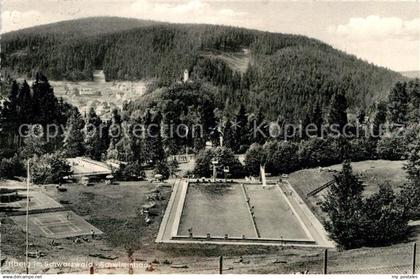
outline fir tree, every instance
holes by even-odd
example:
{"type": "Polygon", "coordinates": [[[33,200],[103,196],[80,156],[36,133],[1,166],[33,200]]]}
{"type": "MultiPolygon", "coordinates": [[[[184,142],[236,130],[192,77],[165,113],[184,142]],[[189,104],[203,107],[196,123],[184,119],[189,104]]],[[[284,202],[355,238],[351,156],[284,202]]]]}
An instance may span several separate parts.
{"type": "Polygon", "coordinates": [[[346,97],[341,93],[335,93],[332,98],[328,118],[329,125],[335,125],[341,133],[343,129],[348,122],[347,115],[347,111],[348,105],[346,97]]]}
{"type": "Polygon", "coordinates": [[[107,147],[103,129],[103,124],[100,118],[96,113],[92,106],[87,113],[85,124],[86,123],[84,130],[85,134],[85,141],[86,155],[91,158],[95,160],[101,160],[102,155],[106,150],[107,147]]]}
{"type": "Polygon", "coordinates": [[[84,139],[83,129],[85,125],[81,115],[78,110],[74,110],[67,122],[66,129],[66,135],[64,141],[63,147],[65,156],[70,157],[76,157],[84,155],[85,150],[84,139]]]}
{"type": "Polygon", "coordinates": [[[409,98],[407,90],[407,86],[405,82],[397,82],[391,90],[388,99],[388,109],[390,118],[389,119],[392,123],[401,124],[406,123],[408,115],[408,106],[409,98]]]}
{"type": "Polygon", "coordinates": [[[329,192],[324,203],[323,202],[322,208],[328,215],[328,220],[326,223],[326,228],[333,240],[334,240],[346,249],[351,248],[358,247],[364,243],[361,243],[362,229],[359,220],[362,215],[361,209],[363,204],[362,195],[364,188],[362,183],[353,173],[351,165],[349,161],[346,161],[343,165],[342,171],[335,177],[335,183],[330,187],[329,192]]]}

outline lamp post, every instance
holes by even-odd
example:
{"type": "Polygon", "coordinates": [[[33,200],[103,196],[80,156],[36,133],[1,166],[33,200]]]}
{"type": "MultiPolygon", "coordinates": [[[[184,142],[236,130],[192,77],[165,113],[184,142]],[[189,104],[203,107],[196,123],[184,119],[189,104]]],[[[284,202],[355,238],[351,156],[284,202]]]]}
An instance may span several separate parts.
{"type": "Polygon", "coordinates": [[[218,163],[218,160],[215,158],[214,158],[211,163],[212,163],[213,167],[213,182],[216,182],[216,177],[217,173],[216,171],[216,167],[218,163]]]}
{"type": "Polygon", "coordinates": [[[226,184],[227,182],[227,174],[228,174],[230,170],[229,171],[229,167],[225,166],[223,172],[224,170],[224,178],[226,184]]]}

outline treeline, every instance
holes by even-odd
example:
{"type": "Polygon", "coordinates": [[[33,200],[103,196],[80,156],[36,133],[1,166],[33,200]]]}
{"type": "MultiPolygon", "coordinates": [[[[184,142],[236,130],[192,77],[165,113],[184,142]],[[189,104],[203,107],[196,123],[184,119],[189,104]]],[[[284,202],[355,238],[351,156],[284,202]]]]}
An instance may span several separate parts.
{"type": "Polygon", "coordinates": [[[248,100],[251,107],[262,107],[266,109],[266,116],[274,120],[279,116],[292,121],[302,120],[310,104],[320,103],[323,108],[327,107],[332,97],[335,93],[345,94],[352,112],[356,113],[360,110],[372,110],[372,105],[386,97],[385,93],[400,77],[394,73],[364,62],[352,56],[346,55],[336,50],[327,47],[299,45],[294,47],[286,47],[269,56],[265,56],[258,59],[248,69],[245,79],[249,91],[248,100]]]}
{"type": "Polygon", "coordinates": [[[32,33],[24,32],[18,37],[19,32],[4,35],[2,46],[2,66],[7,71],[16,74],[34,76],[35,71],[42,71],[51,79],[92,80],[94,69],[103,69],[107,80],[157,79],[159,86],[169,86],[175,81],[180,80],[185,69],[190,70],[192,78],[209,82],[220,88],[218,98],[220,104],[231,102],[231,110],[237,110],[239,107],[230,101],[239,99],[247,105],[247,109],[255,113],[262,107],[265,117],[275,121],[279,116],[291,121],[299,121],[304,115],[308,104],[320,102],[324,107],[334,93],[345,93],[352,111],[356,112],[361,107],[369,110],[374,102],[383,98],[384,93],[394,82],[402,77],[394,72],[369,64],[335,49],[319,41],[302,36],[271,33],[232,27],[205,25],[148,23],[141,27],[114,33],[92,32],[78,36],[71,32],[71,40],[66,40],[56,32],[43,32],[43,27],[35,28],[32,33]],[[223,61],[202,56],[202,52],[237,52],[245,49],[249,51],[251,63],[246,73],[242,75],[234,71],[223,61]]]}
{"type": "Polygon", "coordinates": [[[38,73],[31,87],[25,80],[21,85],[11,80],[10,92],[5,102],[0,108],[0,125],[1,129],[0,140],[0,178],[12,178],[19,175],[23,175],[24,166],[29,158],[33,166],[33,174],[35,183],[58,183],[60,178],[69,173],[70,168],[65,158],[81,156],[86,156],[96,160],[105,160],[112,159],[124,162],[117,175],[122,179],[137,179],[145,174],[143,169],[147,166],[156,168],[156,172],[167,178],[171,172],[166,162],[166,156],[162,139],[159,133],[162,120],[159,112],[151,108],[140,114],[129,114],[125,111],[113,110],[111,119],[107,121],[102,121],[92,108],[83,116],[78,109],[58,99],[54,95],[53,89],[44,75],[38,73]],[[137,125],[151,132],[136,136],[132,128],[137,125]]]}
{"type": "MultiPolygon", "coordinates": [[[[19,149],[24,146],[22,134],[28,133],[29,125],[35,124],[39,125],[40,129],[46,129],[48,124],[54,124],[58,126],[65,124],[71,111],[77,109],[55,97],[53,90],[45,76],[38,73],[31,87],[25,80],[21,85],[14,81],[5,82],[6,86],[10,90],[6,100],[1,108],[0,121],[2,132],[0,142],[3,148],[1,149],[2,153],[9,152],[19,149]]],[[[59,144],[59,138],[58,141],[51,141],[48,148],[54,148],[55,145],[59,144]]]]}
{"type": "MultiPolygon", "coordinates": [[[[310,168],[340,163],[344,160],[358,161],[375,159],[396,160],[406,160],[413,144],[419,140],[420,125],[418,123],[419,119],[419,111],[420,85],[420,79],[407,82],[397,82],[390,90],[388,100],[377,103],[371,118],[367,117],[365,113],[361,112],[356,119],[349,120],[347,116],[348,104],[347,100],[343,94],[335,94],[327,108],[325,113],[321,112],[320,108],[317,104],[306,114],[299,126],[292,125],[293,130],[288,131],[287,123],[279,122],[268,123],[266,119],[260,120],[257,126],[268,135],[269,126],[280,129],[274,135],[262,138],[248,138],[247,144],[253,143],[246,153],[246,164],[249,172],[255,175],[259,174],[259,165],[265,165],[268,172],[275,174],[288,173],[304,168],[310,168]],[[306,127],[310,126],[316,129],[308,134],[306,127]]],[[[240,137],[242,141],[246,140],[247,133],[242,132],[240,137]]],[[[230,147],[237,151],[234,145],[230,147]]]]}

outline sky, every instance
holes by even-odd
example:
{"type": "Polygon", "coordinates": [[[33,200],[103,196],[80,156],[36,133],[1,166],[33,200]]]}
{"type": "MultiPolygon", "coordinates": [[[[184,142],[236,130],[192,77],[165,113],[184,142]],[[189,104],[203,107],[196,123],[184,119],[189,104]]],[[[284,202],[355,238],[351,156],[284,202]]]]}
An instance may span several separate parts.
{"type": "Polygon", "coordinates": [[[420,1],[367,1],[359,0],[351,2],[347,1],[322,1],[296,0],[292,1],[280,0],[273,1],[267,0],[237,0],[233,1],[213,0],[209,1],[203,0],[35,0],[1,0],[1,33],[47,23],[92,16],[116,16],[155,20],[180,23],[205,23],[238,26],[274,32],[300,34],[321,40],[369,62],[398,71],[420,70],[420,1]]]}

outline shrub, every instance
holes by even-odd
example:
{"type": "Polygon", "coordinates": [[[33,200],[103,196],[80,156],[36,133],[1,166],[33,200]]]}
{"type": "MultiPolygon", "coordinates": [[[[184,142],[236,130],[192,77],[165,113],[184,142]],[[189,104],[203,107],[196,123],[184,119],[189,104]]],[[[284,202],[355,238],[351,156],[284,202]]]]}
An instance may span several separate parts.
{"type": "Polygon", "coordinates": [[[32,159],[30,165],[31,172],[32,176],[32,181],[36,184],[42,184],[59,183],[63,176],[67,176],[71,174],[71,168],[65,158],[63,158],[62,154],[58,152],[50,154],[46,154],[39,157],[36,154],[32,159]]]}
{"type": "Polygon", "coordinates": [[[115,175],[119,180],[128,181],[134,181],[143,179],[145,177],[145,173],[141,165],[138,161],[133,161],[135,162],[130,162],[127,164],[121,164],[120,168],[119,169],[115,174],[115,175]]]}
{"type": "Polygon", "coordinates": [[[378,142],[377,149],[378,157],[382,159],[389,160],[399,160],[403,159],[407,151],[407,147],[405,142],[403,138],[395,135],[391,135],[393,136],[383,138],[378,142]]]}
{"type": "Polygon", "coordinates": [[[246,153],[245,158],[245,167],[249,174],[253,175],[254,176],[258,176],[260,173],[260,166],[265,164],[267,159],[266,150],[259,144],[255,143],[250,146],[250,147],[246,153]]]}
{"type": "Polygon", "coordinates": [[[16,153],[13,157],[9,158],[2,158],[0,161],[0,178],[8,178],[10,179],[15,177],[16,176],[24,175],[25,171],[25,169],[17,154],[16,153]]]}
{"type": "Polygon", "coordinates": [[[212,176],[212,160],[216,158],[218,162],[217,169],[217,177],[224,177],[223,168],[228,167],[229,169],[229,175],[232,177],[243,177],[246,173],[242,165],[236,157],[231,149],[224,147],[216,147],[218,148],[206,149],[201,151],[197,156],[194,170],[194,174],[200,177],[208,177],[212,176]]]}
{"type": "Polygon", "coordinates": [[[154,174],[158,174],[162,175],[163,180],[164,179],[168,179],[170,174],[170,170],[166,161],[162,160],[158,161],[157,161],[155,165],[154,174]]]}

